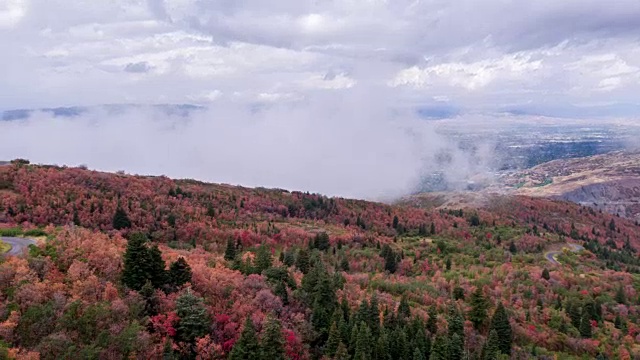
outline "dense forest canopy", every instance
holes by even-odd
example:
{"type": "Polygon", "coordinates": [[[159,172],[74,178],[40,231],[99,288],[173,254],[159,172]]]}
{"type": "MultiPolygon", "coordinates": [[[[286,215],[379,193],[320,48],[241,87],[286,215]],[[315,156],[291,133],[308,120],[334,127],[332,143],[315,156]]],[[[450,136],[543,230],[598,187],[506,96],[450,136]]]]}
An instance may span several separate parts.
{"type": "Polygon", "coordinates": [[[182,359],[529,359],[629,359],[640,355],[638,318],[640,307],[639,259],[640,229],[637,223],[570,203],[522,197],[495,197],[485,208],[429,210],[274,189],[253,189],[155,177],[131,176],[17,162],[0,167],[0,235],[40,235],[38,244],[22,256],[7,256],[0,265],[0,351],[8,357],[24,359],[97,358],[182,359]],[[561,249],[569,242],[585,248],[577,253],[561,249]],[[557,252],[555,264],[544,255],[551,251],[557,252]]]}

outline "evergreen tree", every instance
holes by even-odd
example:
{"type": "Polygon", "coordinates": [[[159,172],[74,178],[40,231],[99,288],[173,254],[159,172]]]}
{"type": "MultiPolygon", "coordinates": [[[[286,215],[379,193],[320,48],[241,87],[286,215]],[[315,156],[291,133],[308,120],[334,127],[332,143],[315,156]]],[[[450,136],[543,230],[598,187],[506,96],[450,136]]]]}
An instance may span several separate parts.
{"type": "Polygon", "coordinates": [[[449,360],[460,360],[463,358],[464,350],[464,341],[457,332],[451,336],[449,346],[449,360]]]}
{"type": "Polygon", "coordinates": [[[590,319],[590,317],[587,311],[583,311],[580,324],[579,331],[582,338],[591,338],[592,334],[591,324],[590,319]]]}
{"type": "Polygon", "coordinates": [[[489,306],[489,302],[485,298],[483,295],[482,289],[479,285],[472,294],[470,298],[470,303],[471,309],[469,313],[469,319],[473,324],[476,329],[479,329],[483,325],[487,318],[487,311],[489,306]]]}
{"type": "Polygon", "coordinates": [[[542,278],[546,280],[549,280],[550,278],[550,274],[548,269],[546,268],[545,267],[542,273],[542,278]]]}
{"type": "Polygon", "coordinates": [[[623,287],[621,286],[620,285],[617,289],[615,296],[615,301],[619,303],[620,304],[626,304],[626,295],[623,287]]]}
{"type": "Polygon", "coordinates": [[[447,338],[441,335],[435,337],[435,339],[432,347],[430,356],[429,360],[450,360],[449,353],[449,344],[447,338]]]}
{"type": "Polygon", "coordinates": [[[464,319],[460,313],[456,310],[452,308],[449,315],[448,320],[448,332],[450,340],[454,334],[458,334],[462,340],[464,337],[464,319]]]}
{"type": "Polygon", "coordinates": [[[425,359],[423,354],[419,348],[417,347],[415,347],[413,353],[413,355],[412,359],[415,360],[423,360],[425,359]]]}
{"type": "Polygon", "coordinates": [[[155,290],[153,286],[150,281],[147,281],[140,291],[140,294],[143,298],[145,302],[144,310],[143,311],[144,315],[148,316],[152,316],[157,315],[158,311],[159,304],[159,300],[156,295],[155,290]]]}
{"type": "Polygon", "coordinates": [[[239,338],[234,345],[229,356],[229,360],[261,360],[261,354],[257,336],[252,320],[247,316],[243,329],[239,338]]]}
{"type": "Polygon", "coordinates": [[[484,345],[482,351],[482,355],[481,360],[497,360],[500,352],[499,345],[499,339],[496,330],[490,330],[489,336],[484,345]]]}
{"type": "Polygon", "coordinates": [[[380,334],[375,345],[375,352],[374,360],[391,360],[390,354],[389,341],[387,333],[385,329],[382,329],[380,334]]]}
{"type": "Polygon", "coordinates": [[[447,258],[446,260],[445,267],[447,271],[451,270],[452,263],[450,258],[447,258]]]}
{"type": "Polygon", "coordinates": [[[348,259],[345,257],[344,256],[341,260],[340,265],[340,270],[347,272],[350,271],[350,265],[348,259]]]}
{"type": "Polygon", "coordinates": [[[405,321],[410,318],[411,314],[410,307],[408,303],[406,296],[402,296],[397,310],[398,318],[401,321],[405,321]]]}
{"type": "Polygon", "coordinates": [[[577,329],[580,327],[581,315],[579,306],[574,302],[569,302],[566,307],[566,311],[571,320],[572,325],[577,329]]]}
{"type": "Polygon", "coordinates": [[[114,214],[112,224],[114,229],[119,230],[127,229],[131,227],[131,222],[126,213],[119,205],[114,214]]]}
{"type": "Polygon", "coordinates": [[[228,261],[233,261],[236,257],[236,248],[235,241],[231,238],[230,237],[227,241],[226,249],[225,250],[224,259],[228,261]]]}
{"type": "Polygon", "coordinates": [[[356,340],[355,349],[353,360],[371,360],[371,334],[369,329],[365,322],[361,322],[358,331],[356,340]]]}
{"type": "Polygon", "coordinates": [[[284,254],[284,256],[283,263],[288,267],[294,265],[295,261],[295,257],[293,252],[288,249],[287,250],[284,254]]]}
{"type": "Polygon", "coordinates": [[[157,245],[154,245],[147,250],[148,254],[148,259],[146,273],[147,273],[147,277],[155,288],[159,288],[166,284],[167,280],[166,264],[162,258],[162,254],[157,245]]]}
{"type": "Polygon", "coordinates": [[[191,282],[192,274],[191,268],[183,257],[181,257],[171,264],[168,275],[169,281],[172,285],[178,287],[183,285],[188,282],[191,282]]]}
{"type": "Polygon", "coordinates": [[[491,323],[490,330],[495,330],[498,336],[498,348],[503,354],[510,355],[513,337],[512,330],[506,310],[501,302],[500,302],[492,318],[491,323]]]}
{"type": "MultiPolygon", "coordinates": [[[[319,277],[314,289],[313,295],[314,299],[312,311],[312,323],[316,331],[320,334],[320,338],[326,340],[332,316],[337,305],[336,302],[335,290],[328,273],[324,269],[319,272],[319,277]]],[[[319,263],[316,267],[319,268],[323,266],[319,263]]]]}
{"type": "Polygon", "coordinates": [[[310,268],[310,261],[309,254],[305,249],[301,249],[298,253],[298,255],[296,259],[295,265],[303,274],[307,274],[310,268]]]}
{"type": "Polygon", "coordinates": [[[337,322],[334,320],[331,325],[329,332],[329,336],[324,348],[324,355],[332,358],[335,354],[341,341],[341,337],[340,332],[338,328],[337,322]]]}
{"type": "Polygon", "coordinates": [[[321,251],[325,251],[329,249],[330,245],[330,242],[328,234],[324,232],[317,234],[316,235],[313,241],[314,248],[315,248],[321,251]]]}
{"type": "Polygon", "coordinates": [[[399,228],[398,227],[399,222],[399,218],[396,216],[398,215],[394,216],[392,226],[395,229],[399,228]]]}
{"type": "Polygon", "coordinates": [[[380,312],[378,299],[376,292],[372,295],[370,304],[368,308],[367,324],[371,331],[372,336],[376,339],[379,334],[380,330],[380,312]]]}
{"type": "Polygon", "coordinates": [[[397,256],[394,251],[390,250],[384,255],[385,265],[385,270],[390,272],[391,273],[395,273],[395,272],[397,268],[397,264],[398,260],[397,261],[397,256]]]}
{"type": "Polygon", "coordinates": [[[180,319],[176,330],[178,338],[186,342],[193,343],[196,339],[201,337],[208,333],[210,324],[210,320],[206,309],[203,303],[203,299],[194,295],[189,288],[176,299],[176,313],[180,319]]]}
{"type": "Polygon", "coordinates": [[[516,254],[517,252],[517,248],[514,242],[512,240],[509,245],[509,250],[512,254],[516,254]]]}
{"type": "Polygon", "coordinates": [[[77,209],[74,209],[73,216],[73,224],[76,226],[81,226],[81,224],[78,213],[77,209]]]}
{"type": "Polygon", "coordinates": [[[262,359],[267,360],[285,360],[285,342],[280,321],[273,316],[269,316],[267,319],[260,345],[262,359]]]}
{"type": "Polygon", "coordinates": [[[464,291],[465,290],[458,286],[456,286],[453,291],[453,294],[454,300],[464,300],[465,296],[464,291]]]}
{"type": "Polygon", "coordinates": [[[258,249],[257,252],[254,265],[255,269],[254,269],[256,273],[260,274],[261,273],[272,266],[272,257],[270,252],[266,245],[262,244],[258,249]]]}
{"type": "Polygon", "coordinates": [[[123,257],[124,259],[124,268],[122,272],[122,281],[124,285],[133,290],[139,290],[144,286],[148,279],[148,271],[149,256],[146,245],[147,238],[141,233],[131,234],[127,243],[127,247],[123,257]]]}
{"type": "Polygon", "coordinates": [[[437,315],[436,310],[434,306],[429,307],[428,315],[429,317],[427,321],[426,327],[429,332],[432,336],[436,334],[437,332],[437,315]]]}
{"type": "Polygon", "coordinates": [[[350,360],[348,350],[344,343],[340,342],[340,343],[336,351],[335,355],[333,359],[336,360],[350,360]]]}

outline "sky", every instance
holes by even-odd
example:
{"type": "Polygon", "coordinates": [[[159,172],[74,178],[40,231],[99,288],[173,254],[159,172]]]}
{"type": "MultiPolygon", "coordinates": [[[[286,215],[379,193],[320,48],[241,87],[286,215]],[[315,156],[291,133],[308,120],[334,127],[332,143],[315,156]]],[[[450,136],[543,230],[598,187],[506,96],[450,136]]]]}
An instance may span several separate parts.
{"type": "MultiPolygon", "coordinates": [[[[615,116],[634,119],[640,112],[640,2],[636,0],[540,0],[534,1],[498,0],[339,0],[0,0],[0,70],[0,110],[111,104],[197,104],[208,109],[183,119],[148,109],[134,109],[115,115],[99,110],[71,119],[52,119],[50,115],[37,114],[26,120],[0,123],[0,132],[11,135],[0,143],[0,158],[22,155],[44,162],[72,164],[85,163],[95,168],[157,174],[243,184],[294,188],[347,196],[374,197],[406,191],[429,166],[429,158],[450,147],[423,118],[455,118],[499,116],[577,118],[615,116]]],[[[459,168],[473,167],[473,161],[462,159],[459,168]]]]}

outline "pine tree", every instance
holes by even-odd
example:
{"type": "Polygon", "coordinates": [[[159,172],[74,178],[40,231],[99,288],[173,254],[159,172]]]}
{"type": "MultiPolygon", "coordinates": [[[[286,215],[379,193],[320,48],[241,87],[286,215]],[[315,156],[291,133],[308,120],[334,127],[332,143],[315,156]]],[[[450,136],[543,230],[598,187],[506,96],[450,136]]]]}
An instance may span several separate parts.
{"type": "Polygon", "coordinates": [[[309,254],[305,249],[301,249],[298,253],[298,255],[296,259],[295,265],[303,274],[307,274],[309,272],[310,266],[310,261],[309,254]]]}
{"type": "Polygon", "coordinates": [[[450,360],[449,353],[449,344],[447,340],[444,336],[440,335],[435,338],[432,348],[429,360],[450,360]]]}
{"type": "Polygon", "coordinates": [[[454,334],[458,334],[462,340],[464,337],[464,319],[460,313],[456,310],[452,308],[449,315],[448,320],[448,332],[450,340],[454,334]]]}
{"type": "Polygon", "coordinates": [[[583,311],[580,324],[579,331],[582,338],[591,338],[592,334],[591,324],[590,317],[587,311],[583,311]]]}
{"type": "Polygon", "coordinates": [[[340,343],[336,351],[335,355],[333,359],[336,360],[350,360],[348,350],[344,343],[340,342],[340,343]]]}
{"type": "Polygon", "coordinates": [[[449,346],[449,360],[460,360],[463,358],[464,350],[464,341],[457,332],[451,336],[449,346]]]}
{"type": "Polygon", "coordinates": [[[350,265],[348,259],[345,257],[344,256],[341,260],[340,265],[340,270],[347,272],[350,271],[350,265]]]}
{"type": "Polygon", "coordinates": [[[191,282],[192,274],[191,268],[183,257],[181,257],[171,264],[168,275],[169,281],[172,285],[178,287],[183,285],[188,282],[191,282]]]}
{"type": "Polygon", "coordinates": [[[388,338],[387,331],[383,328],[380,334],[375,345],[375,352],[374,360],[387,360],[391,359],[390,354],[389,340],[388,338]]]}
{"type": "Polygon", "coordinates": [[[334,320],[331,325],[329,332],[329,336],[324,349],[324,355],[330,357],[334,356],[341,341],[340,332],[338,328],[337,322],[334,320]]]}
{"type": "Polygon", "coordinates": [[[483,295],[482,289],[479,285],[470,298],[470,303],[471,309],[469,313],[469,319],[473,324],[476,329],[479,329],[483,325],[487,318],[487,311],[489,306],[489,302],[485,298],[483,295]]]}
{"type": "Polygon", "coordinates": [[[489,336],[484,345],[482,351],[482,356],[481,360],[497,360],[500,351],[499,346],[499,341],[497,332],[494,330],[490,330],[489,336]]]}
{"type": "Polygon", "coordinates": [[[259,274],[272,266],[272,259],[271,254],[269,250],[266,245],[262,244],[257,251],[255,262],[255,272],[259,274]]]}
{"type": "Polygon", "coordinates": [[[390,272],[391,273],[395,273],[395,272],[397,268],[397,256],[394,251],[390,250],[385,254],[384,258],[385,262],[385,270],[390,272]]]}
{"type": "Polygon", "coordinates": [[[325,251],[329,249],[330,245],[330,242],[328,234],[324,232],[317,234],[316,235],[314,239],[313,244],[315,248],[321,251],[325,251]]]}
{"type": "Polygon", "coordinates": [[[581,315],[579,305],[574,302],[569,302],[566,307],[566,311],[571,320],[572,325],[577,329],[580,327],[581,315]]]}
{"type": "Polygon", "coordinates": [[[397,312],[399,320],[404,321],[408,319],[411,315],[410,307],[408,303],[407,298],[403,296],[400,301],[397,312]]]}
{"type": "Polygon", "coordinates": [[[114,229],[119,230],[127,229],[131,227],[131,222],[126,213],[119,205],[114,214],[112,224],[114,229]]]}
{"type": "Polygon", "coordinates": [[[229,360],[261,360],[259,343],[253,323],[249,316],[247,317],[243,329],[239,338],[234,345],[229,356],[229,360]]]}
{"type": "MultiPolygon", "coordinates": [[[[335,290],[328,273],[323,268],[319,273],[319,278],[314,288],[313,295],[314,299],[312,311],[312,323],[315,329],[320,335],[321,339],[327,339],[331,318],[337,305],[336,301],[335,290]]],[[[316,267],[319,268],[323,266],[319,263],[316,267]]]]}
{"type": "Polygon", "coordinates": [[[159,288],[167,283],[167,273],[165,268],[166,264],[162,257],[162,254],[157,245],[153,245],[152,247],[147,250],[148,254],[148,261],[146,271],[147,277],[155,288],[159,288]]]}
{"type": "Polygon", "coordinates": [[[176,299],[176,313],[180,319],[177,328],[177,336],[182,340],[186,342],[192,343],[197,339],[208,333],[210,324],[210,320],[206,309],[203,303],[203,299],[194,295],[189,288],[176,299]]]}
{"type": "Polygon", "coordinates": [[[423,360],[425,359],[423,354],[419,348],[417,347],[415,347],[413,353],[413,355],[412,359],[415,360],[423,360]]]}
{"type": "Polygon", "coordinates": [[[236,257],[236,248],[235,241],[231,238],[230,237],[227,241],[226,249],[225,250],[224,259],[228,261],[233,261],[236,257]]]}
{"type": "Polygon", "coordinates": [[[517,248],[514,242],[512,240],[509,245],[509,250],[512,254],[516,254],[517,252],[517,248]]]}
{"type": "Polygon", "coordinates": [[[454,300],[464,300],[465,296],[464,291],[465,290],[458,286],[456,286],[453,291],[453,296],[454,300]]]}
{"type": "Polygon", "coordinates": [[[492,318],[491,323],[490,330],[495,330],[498,336],[499,341],[498,346],[499,350],[504,354],[509,355],[511,354],[511,349],[513,337],[512,330],[511,326],[509,322],[509,318],[504,305],[500,302],[492,318]]]}
{"type": "Polygon", "coordinates": [[[262,359],[267,360],[285,360],[285,342],[280,321],[273,316],[269,316],[267,319],[260,345],[262,359]]]}
{"type": "Polygon", "coordinates": [[[369,360],[371,357],[371,334],[369,329],[365,322],[361,322],[359,328],[357,335],[353,360],[369,360]]]}
{"type": "Polygon", "coordinates": [[[446,260],[445,267],[447,271],[451,270],[452,263],[450,258],[447,258],[446,260]]]}
{"type": "Polygon", "coordinates": [[[380,314],[378,298],[376,292],[372,295],[370,304],[368,308],[367,324],[371,331],[373,337],[375,338],[379,335],[380,329],[380,314]]]}
{"type": "Polygon", "coordinates": [[[550,274],[548,269],[546,268],[545,267],[542,273],[542,278],[546,280],[550,280],[550,274]]]}
{"type": "Polygon", "coordinates": [[[76,226],[81,226],[81,224],[77,209],[74,209],[73,216],[73,224],[76,226]]]}
{"type": "Polygon", "coordinates": [[[437,332],[437,315],[436,310],[434,306],[429,307],[428,315],[429,317],[427,321],[426,327],[429,332],[432,336],[436,334],[437,332]]]}
{"type": "Polygon", "coordinates": [[[623,287],[621,286],[620,285],[617,289],[615,296],[615,301],[619,303],[620,304],[626,304],[626,295],[623,287]]]}
{"type": "Polygon", "coordinates": [[[130,235],[127,246],[124,256],[124,268],[122,272],[122,281],[124,285],[133,290],[139,290],[144,286],[148,279],[148,270],[149,256],[146,245],[147,238],[143,234],[138,233],[130,235]]]}
{"type": "Polygon", "coordinates": [[[159,301],[158,297],[156,295],[155,290],[150,281],[147,281],[140,291],[140,294],[143,298],[145,302],[144,311],[144,315],[149,316],[153,316],[158,313],[159,301]]]}

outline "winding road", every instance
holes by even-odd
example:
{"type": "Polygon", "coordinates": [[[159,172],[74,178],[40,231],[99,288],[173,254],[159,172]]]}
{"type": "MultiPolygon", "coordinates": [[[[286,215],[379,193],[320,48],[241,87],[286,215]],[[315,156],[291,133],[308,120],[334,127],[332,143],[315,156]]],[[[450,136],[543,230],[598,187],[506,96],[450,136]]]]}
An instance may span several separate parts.
{"type": "MultiPolygon", "coordinates": [[[[560,263],[554,258],[561,253],[562,253],[562,250],[558,251],[552,251],[548,252],[545,254],[545,258],[550,262],[555,265],[560,265],[560,263]]],[[[584,247],[580,245],[571,243],[567,243],[565,247],[563,247],[563,249],[568,247],[569,250],[573,252],[578,252],[584,250],[584,247]]]]}
{"type": "Polygon", "coordinates": [[[28,248],[29,245],[35,245],[37,241],[30,239],[26,238],[10,237],[1,237],[0,240],[10,245],[11,245],[11,249],[5,254],[15,256],[23,254],[23,251],[28,248]]]}

